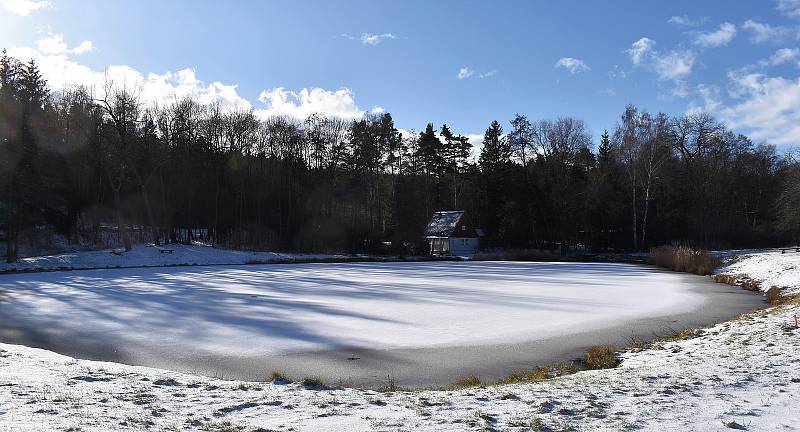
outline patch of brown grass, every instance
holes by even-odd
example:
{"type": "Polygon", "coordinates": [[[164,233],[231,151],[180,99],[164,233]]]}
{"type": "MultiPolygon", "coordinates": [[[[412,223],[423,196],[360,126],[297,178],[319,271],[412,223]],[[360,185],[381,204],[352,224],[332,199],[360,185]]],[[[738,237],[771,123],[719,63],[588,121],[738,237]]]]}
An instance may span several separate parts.
{"type": "Polygon", "coordinates": [[[468,376],[461,378],[457,380],[445,387],[445,389],[450,390],[456,390],[468,388],[473,388],[483,386],[480,378],[475,375],[468,375],[468,376]]]}
{"type": "Polygon", "coordinates": [[[615,354],[617,350],[612,346],[605,345],[601,346],[594,346],[587,349],[584,355],[584,363],[588,369],[607,369],[616,367],[620,363],[615,354]]]}
{"type": "Polygon", "coordinates": [[[288,377],[288,376],[281,372],[275,371],[274,371],[270,374],[269,381],[271,382],[279,384],[285,384],[294,382],[288,377]]]}
{"type": "Polygon", "coordinates": [[[570,363],[562,363],[558,365],[539,367],[533,369],[514,371],[499,381],[500,384],[508,384],[532,382],[536,382],[551,379],[560,376],[577,372],[575,366],[570,363]]]}
{"type": "Polygon", "coordinates": [[[648,263],[658,266],[670,269],[674,271],[692,273],[700,275],[710,275],[721,263],[720,259],[704,250],[700,250],[684,247],[661,246],[650,250],[648,256],[648,263]]]}
{"type": "Polygon", "coordinates": [[[773,306],[777,306],[792,303],[798,299],[791,296],[784,295],[784,294],[780,288],[774,286],[766,291],[767,301],[773,306]]]}

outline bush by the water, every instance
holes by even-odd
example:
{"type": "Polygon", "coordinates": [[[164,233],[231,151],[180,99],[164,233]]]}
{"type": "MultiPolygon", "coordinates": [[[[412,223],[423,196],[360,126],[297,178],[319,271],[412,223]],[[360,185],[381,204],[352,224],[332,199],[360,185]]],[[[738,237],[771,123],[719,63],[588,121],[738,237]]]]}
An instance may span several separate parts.
{"type": "Polygon", "coordinates": [[[587,368],[592,369],[602,369],[615,368],[619,363],[619,359],[615,356],[616,348],[612,346],[595,346],[588,349],[587,350],[584,355],[584,362],[587,368]]]}
{"type": "Polygon", "coordinates": [[[650,250],[648,257],[648,263],[676,271],[683,272],[692,273],[700,275],[710,275],[720,264],[720,259],[712,254],[704,250],[699,250],[686,247],[661,246],[650,250]]]}

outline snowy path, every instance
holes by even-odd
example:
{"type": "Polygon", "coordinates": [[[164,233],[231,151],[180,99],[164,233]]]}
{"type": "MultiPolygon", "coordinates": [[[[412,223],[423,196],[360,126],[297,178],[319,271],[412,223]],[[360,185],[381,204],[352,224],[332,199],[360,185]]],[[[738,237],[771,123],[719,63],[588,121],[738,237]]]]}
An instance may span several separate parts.
{"type": "Polygon", "coordinates": [[[503,376],[511,367],[571,359],[588,346],[637,333],[646,336],[666,329],[714,322],[759,306],[760,298],[731,287],[711,283],[705,278],[654,270],[640,266],[622,264],[469,262],[449,263],[312,264],[144,269],[123,269],[0,275],[0,289],[9,293],[0,306],[0,340],[47,348],[84,358],[99,359],[235,378],[262,379],[277,370],[298,375],[320,375],[329,380],[362,383],[392,375],[405,385],[442,384],[469,373],[503,376]]]}

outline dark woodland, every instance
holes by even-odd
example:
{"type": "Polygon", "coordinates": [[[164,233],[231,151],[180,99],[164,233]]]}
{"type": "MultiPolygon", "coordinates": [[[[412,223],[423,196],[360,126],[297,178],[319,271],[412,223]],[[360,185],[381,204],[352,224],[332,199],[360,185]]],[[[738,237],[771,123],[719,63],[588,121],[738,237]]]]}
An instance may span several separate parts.
{"type": "Polygon", "coordinates": [[[710,249],[780,245],[796,241],[800,232],[800,164],[796,158],[736,133],[706,113],[670,116],[630,105],[621,109],[618,123],[594,143],[588,125],[572,117],[538,121],[519,114],[505,124],[495,121],[487,125],[480,153],[471,158],[472,146],[465,136],[445,125],[420,125],[422,132],[400,134],[389,113],[352,120],[313,115],[305,119],[278,117],[260,119],[251,111],[231,111],[185,99],[157,106],[143,104],[135,89],[108,83],[104,89],[49,89],[34,62],[22,63],[4,54],[0,60],[0,240],[9,263],[28,252],[46,250],[56,243],[85,247],[108,246],[109,241],[127,249],[141,240],[159,243],[202,241],[225,247],[262,250],[408,254],[424,253],[422,232],[433,211],[463,209],[475,225],[485,230],[482,248],[540,248],[565,253],[576,250],[642,250],[662,244],[682,244],[710,249]]]}

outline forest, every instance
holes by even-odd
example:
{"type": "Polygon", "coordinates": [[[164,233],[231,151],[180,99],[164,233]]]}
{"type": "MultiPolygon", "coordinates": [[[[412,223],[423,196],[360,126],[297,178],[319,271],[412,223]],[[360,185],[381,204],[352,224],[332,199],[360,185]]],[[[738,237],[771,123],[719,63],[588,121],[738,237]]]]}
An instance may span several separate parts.
{"type": "Polygon", "coordinates": [[[479,150],[461,133],[443,125],[420,125],[422,132],[400,132],[389,113],[369,114],[354,120],[316,114],[304,119],[277,116],[261,119],[251,111],[231,111],[186,98],[155,105],[144,105],[135,89],[108,82],[104,89],[50,89],[34,61],[22,62],[3,53],[0,63],[0,240],[8,263],[25,254],[62,246],[106,247],[111,243],[129,249],[138,241],[161,243],[201,241],[225,247],[257,250],[411,254],[424,253],[422,232],[433,211],[464,209],[474,225],[484,228],[483,248],[536,248],[568,253],[574,250],[643,250],[666,243],[706,248],[775,246],[796,242],[800,231],[800,162],[796,156],[766,143],[755,143],[703,111],[671,116],[630,105],[623,107],[617,123],[595,144],[589,126],[578,118],[531,119],[520,113],[506,124],[494,120],[487,127],[479,150]]]}

